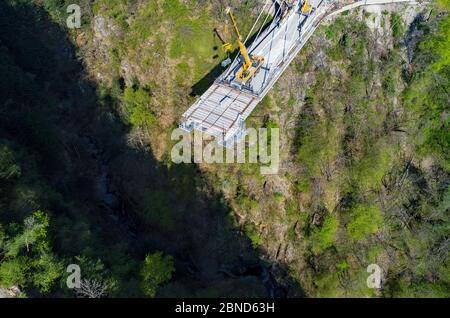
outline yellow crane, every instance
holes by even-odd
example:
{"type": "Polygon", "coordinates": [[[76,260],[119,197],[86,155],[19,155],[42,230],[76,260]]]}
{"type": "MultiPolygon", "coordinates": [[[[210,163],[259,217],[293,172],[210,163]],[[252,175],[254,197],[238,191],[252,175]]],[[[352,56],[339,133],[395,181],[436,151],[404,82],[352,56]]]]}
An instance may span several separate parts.
{"type": "Polygon", "coordinates": [[[244,43],[241,35],[237,26],[236,20],[232,12],[230,7],[226,8],[226,12],[229,16],[233,25],[237,38],[237,43],[239,47],[241,54],[243,58],[243,62],[240,70],[236,73],[236,77],[245,85],[256,73],[263,64],[264,62],[264,57],[254,55],[250,57],[244,43]]]}

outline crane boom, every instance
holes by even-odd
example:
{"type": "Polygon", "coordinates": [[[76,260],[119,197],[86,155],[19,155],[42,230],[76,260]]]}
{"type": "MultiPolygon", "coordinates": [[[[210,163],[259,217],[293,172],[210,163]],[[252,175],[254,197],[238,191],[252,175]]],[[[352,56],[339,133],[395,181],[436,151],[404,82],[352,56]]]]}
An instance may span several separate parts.
{"type": "Polygon", "coordinates": [[[233,25],[235,32],[237,36],[237,40],[241,55],[243,56],[244,60],[244,70],[247,70],[252,64],[252,63],[246,48],[243,42],[242,41],[242,37],[238,28],[236,20],[232,12],[230,7],[226,8],[226,13],[229,15],[233,25]]]}

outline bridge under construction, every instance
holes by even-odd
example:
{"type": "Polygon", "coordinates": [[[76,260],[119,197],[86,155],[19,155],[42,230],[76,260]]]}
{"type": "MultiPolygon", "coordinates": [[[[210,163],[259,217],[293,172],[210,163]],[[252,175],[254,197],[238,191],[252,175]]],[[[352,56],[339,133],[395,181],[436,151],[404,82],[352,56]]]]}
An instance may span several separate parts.
{"type": "MultiPolygon", "coordinates": [[[[246,42],[242,39],[231,11],[227,10],[237,34],[240,52],[227,69],[195,103],[183,114],[180,127],[187,131],[198,130],[215,137],[223,145],[230,146],[243,137],[245,132],[245,121],[259,103],[270,90],[316,29],[327,16],[363,5],[404,2],[418,4],[414,0],[366,0],[347,3],[331,0],[267,0],[263,9],[264,12],[273,12],[271,23],[266,27],[260,29],[251,45],[247,49],[246,42]]],[[[254,25],[262,17],[261,13],[254,25]]]]}

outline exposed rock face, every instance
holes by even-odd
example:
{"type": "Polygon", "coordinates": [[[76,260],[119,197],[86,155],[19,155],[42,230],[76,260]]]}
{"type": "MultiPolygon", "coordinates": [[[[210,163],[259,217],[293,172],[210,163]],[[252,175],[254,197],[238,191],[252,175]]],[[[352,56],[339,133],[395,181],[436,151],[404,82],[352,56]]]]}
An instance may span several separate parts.
{"type": "Polygon", "coordinates": [[[92,37],[92,42],[85,48],[89,51],[86,55],[93,61],[87,64],[95,65],[96,72],[94,74],[97,80],[102,81],[108,80],[112,77],[110,73],[115,71],[111,69],[112,58],[110,52],[111,49],[114,45],[123,35],[121,28],[115,24],[112,19],[101,15],[97,15],[93,18],[92,27],[93,32],[92,37]]]}
{"type": "Polygon", "coordinates": [[[112,19],[104,17],[100,15],[98,15],[94,17],[93,22],[94,37],[99,40],[103,42],[107,42],[112,39],[111,38],[112,36],[119,37],[123,34],[120,28],[116,25],[114,23],[112,19]]]}
{"type": "Polygon", "coordinates": [[[120,71],[121,75],[125,81],[127,85],[127,86],[131,86],[133,82],[133,80],[136,76],[136,73],[131,63],[126,59],[125,59],[121,61],[120,71]]]}
{"type": "Polygon", "coordinates": [[[106,37],[110,34],[109,33],[106,28],[106,19],[102,16],[96,16],[95,15],[93,25],[94,23],[94,28],[93,28],[95,36],[98,38],[106,37]]]}
{"type": "Polygon", "coordinates": [[[12,286],[10,289],[0,288],[0,298],[13,298],[18,297],[21,293],[20,289],[16,286],[12,286]]]}
{"type": "Polygon", "coordinates": [[[415,6],[405,6],[399,11],[399,5],[373,5],[364,7],[360,14],[362,15],[367,14],[371,15],[365,19],[366,25],[375,33],[380,35],[378,39],[380,45],[383,45],[382,40],[389,40],[391,36],[392,28],[391,22],[388,18],[384,18],[386,13],[395,12],[400,15],[402,20],[404,24],[408,26],[412,24],[417,18],[421,14],[415,6]]]}

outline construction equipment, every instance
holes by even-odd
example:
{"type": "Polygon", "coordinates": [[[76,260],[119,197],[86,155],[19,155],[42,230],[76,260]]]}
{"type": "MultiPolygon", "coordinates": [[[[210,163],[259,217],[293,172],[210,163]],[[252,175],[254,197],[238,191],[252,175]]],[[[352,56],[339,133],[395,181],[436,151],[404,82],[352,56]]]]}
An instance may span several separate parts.
{"type": "MultiPolygon", "coordinates": [[[[232,52],[234,48],[232,43],[227,42],[223,41],[223,43],[222,47],[224,51],[228,54],[232,52]]],[[[229,37],[228,24],[228,20],[226,24],[224,30],[226,40],[229,37]]]]}
{"type": "Polygon", "coordinates": [[[234,47],[233,46],[231,43],[224,43],[222,46],[223,51],[228,54],[229,53],[231,53],[232,52],[234,47]]]}
{"type": "MultiPolygon", "coordinates": [[[[225,54],[226,53],[227,54],[227,58],[221,62],[221,66],[224,68],[231,64],[232,62],[231,58],[230,57],[231,52],[234,50],[234,46],[230,43],[225,41],[225,37],[222,37],[217,28],[215,28],[214,31],[216,35],[222,43],[222,48],[225,54]]],[[[228,25],[226,25],[224,31],[226,38],[228,35],[228,25]]]]}
{"type": "Polygon", "coordinates": [[[224,31],[225,36],[222,36],[217,28],[214,29],[214,31],[216,35],[222,43],[222,48],[225,53],[228,54],[232,52],[234,48],[232,44],[226,41],[226,39],[228,36],[228,25],[226,25],[224,31]]]}
{"type": "MultiPolygon", "coordinates": [[[[258,26],[261,26],[250,47],[245,48],[244,44],[238,30],[239,41],[232,41],[240,44],[241,52],[227,69],[182,116],[180,127],[188,132],[194,130],[216,137],[220,144],[229,147],[242,140],[246,133],[245,121],[270,90],[314,32],[327,11],[328,6],[326,1],[320,0],[307,0],[313,8],[308,18],[301,14],[302,0],[288,1],[294,6],[283,19],[279,20],[283,8],[280,8],[281,0],[265,0],[265,4],[249,33],[249,37],[258,26]],[[247,72],[255,60],[259,69],[244,86],[236,74],[247,67],[247,72]],[[252,53],[265,58],[263,64],[258,62],[256,57],[251,58],[252,53]],[[303,22],[303,30],[299,33],[297,27],[303,22]],[[266,23],[269,17],[273,18],[268,27],[266,23]],[[318,8],[324,6],[319,10],[314,11],[314,7],[318,8]],[[274,14],[264,14],[272,11],[274,14]],[[280,23],[277,28],[278,19],[280,23]]],[[[232,21],[227,15],[231,34],[232,21]]]]}
{"type": "Polygon", "coordinates": [[[312,10],[312,6],[309,4],[308,0],[303,0],[300,11],[301,11],[301,14],[308,17],[312,10]]]}
{"type": "Polygon", "coordinates": [[[230,7],[226,8],[226,12],[229,16],[233,25],[237,38],[237,43],[239,47],[241,56],[242,54],[243,60],[242,65],[236,74],[237,81],[244,85],[253,77],[264,63],[264,58],[259,56],[253,55],[250,57],[244,43],[241,35],[237,26],[236,20],[232,12],[230,7]]]}

